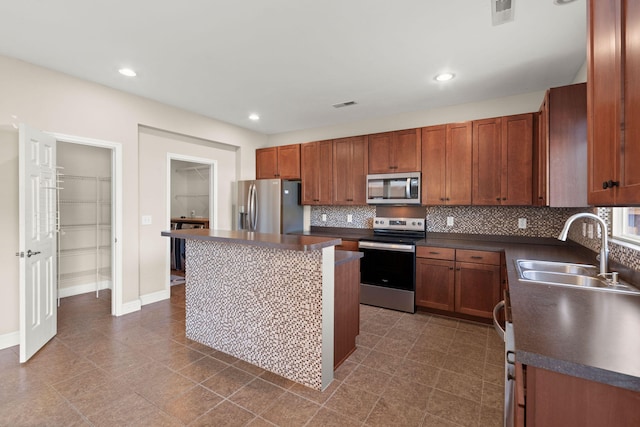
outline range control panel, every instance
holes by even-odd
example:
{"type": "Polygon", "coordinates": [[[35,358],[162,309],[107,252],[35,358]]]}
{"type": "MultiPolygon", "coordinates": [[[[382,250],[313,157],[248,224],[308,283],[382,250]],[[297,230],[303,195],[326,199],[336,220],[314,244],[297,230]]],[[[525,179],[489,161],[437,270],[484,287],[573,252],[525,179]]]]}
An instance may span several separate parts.
{"type": "Polygon", "coordinates": [[[373,229],[395,230],[404,231],[420,231],[424,232],[426,228],[426,220],[423,218],[395,218],[375,217],[373,220],[373,229]]]}

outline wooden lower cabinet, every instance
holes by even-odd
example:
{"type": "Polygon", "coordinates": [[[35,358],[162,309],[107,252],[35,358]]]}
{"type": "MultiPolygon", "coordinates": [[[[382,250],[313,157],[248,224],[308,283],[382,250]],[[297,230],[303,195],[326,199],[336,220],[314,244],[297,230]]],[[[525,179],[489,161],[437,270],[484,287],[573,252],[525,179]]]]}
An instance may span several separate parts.
{"type": "Polygon", "coordinates": [[[356,338],[359,333],[359,311],[360,289],[360,258],[349,261],[335,264],[334,283],[335,294],[334,301],[334,369],[341,365],[356,348],[356,338]]]}
{"type": "Polygon", "coordinates": [[[460,249],[429,247],[418,247],[416,265],[416,306],[472,316],[477,318],[492,319],[493,307],[500,301],[501,283],[501,253],[460,249]]]}
{"type": "MultiPolygon", "coordinates": [[[[530,366],[523,366],[525,374],[521,379],[526,399],[523,407],[515,404],[516,416],[516,426],[539,427],[600,427],[605,426],[628,427],[640,425],[640,392],[635,392],[630,390],[530,366]],[[522,420],[523,411],[525,420],[522,420]]],[[[518,377],[518,369],[515,376],[518,377]]]]}
{"type": "Polygon", "coordinates": [[[417,258],[416,265],[416,305],[422,307],[430,308],[447,311],[454,311],[454,279],[455,281],[454,269],[455,261],[433,259],[417,258]]]}
{"type": "Polygon", "coordinates": [[[456,262],[455,279],[455,311],[459,313],[486,318],[492,318],[493,308],[496,303],[500,301],[500,266],[496,265],[462,262],[456,262]]]}

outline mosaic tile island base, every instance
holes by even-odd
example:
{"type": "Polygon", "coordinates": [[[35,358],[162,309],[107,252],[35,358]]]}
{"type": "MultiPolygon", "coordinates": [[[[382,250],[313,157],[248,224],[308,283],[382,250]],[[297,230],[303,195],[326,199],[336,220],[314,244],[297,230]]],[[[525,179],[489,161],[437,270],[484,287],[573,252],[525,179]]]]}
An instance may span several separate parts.
{"type": "Polygon", "coordinates": [[[279,245],[273,241],[275,235],[263,235],[269,242],[264,244],[254,241],[258,233],[252,233],[252,241],[242,242],[237,236],[231,239],[194,234],[176,236],[173,232],[162,235],[186,238],[186,337],[314,389],[321,390],[327,387],[333,379],[334,328],[333,324],[334,290],[334,246],[339,240],[327,245],[332,239],[315,239],[324,243],[292,249],[289,240],[297,237],[285,236],[286,244],[279,245]]]}

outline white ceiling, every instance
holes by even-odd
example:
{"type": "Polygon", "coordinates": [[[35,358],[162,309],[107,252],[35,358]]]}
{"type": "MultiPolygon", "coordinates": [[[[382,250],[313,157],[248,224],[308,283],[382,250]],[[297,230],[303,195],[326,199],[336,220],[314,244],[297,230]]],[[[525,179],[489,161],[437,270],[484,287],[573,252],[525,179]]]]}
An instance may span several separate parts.
{"type": "Polygon", "coordinates": [[[531,92],[570,83],[586,59],[586,2],[581,0],[560,7],[551,0],[514,0],[515,21],[494,27],[491,23],[490,0],[121,0],[99,1],[75,0],[2,0],[0,7],[0,54],[9,56],[267,134],[333,125],[352,121],[531,92]],[[432,78],[440,71],[454,72],[455,79],[442,85],[432,78]],[[116,71],[125,66],[135,69],[139,77],[127,79],[116,71]],[[355,100],[356,106],[334,109],[331,104],[355,100]],[[262,116],[259,122],[249,121],[248,114],[255,112],[262,116]]]}

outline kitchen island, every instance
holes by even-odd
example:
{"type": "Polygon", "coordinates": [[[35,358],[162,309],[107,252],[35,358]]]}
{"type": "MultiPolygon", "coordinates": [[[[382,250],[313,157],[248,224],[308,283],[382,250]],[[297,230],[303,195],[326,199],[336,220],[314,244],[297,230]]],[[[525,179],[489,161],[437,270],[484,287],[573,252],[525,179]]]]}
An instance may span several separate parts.
{"type": "MultiPolygon", "coordinates": [[[[186,239],[186,337],[317,390],[325,389],[333,379],[334,361],[334,277],[336,257],[334,246],[340,243],[340,239],[319,237],[267,234],[241,231],[197,230],[162,232],[163,236],[186,239]]],[[[358,259],[360,255],[338,254],[340,263],[358,259]]]]}

